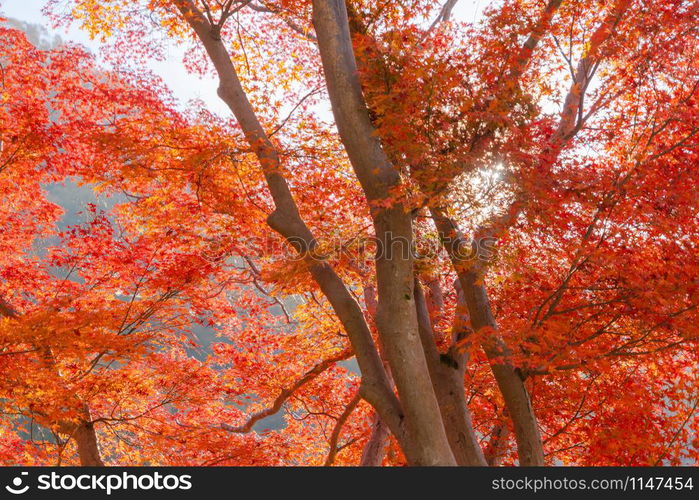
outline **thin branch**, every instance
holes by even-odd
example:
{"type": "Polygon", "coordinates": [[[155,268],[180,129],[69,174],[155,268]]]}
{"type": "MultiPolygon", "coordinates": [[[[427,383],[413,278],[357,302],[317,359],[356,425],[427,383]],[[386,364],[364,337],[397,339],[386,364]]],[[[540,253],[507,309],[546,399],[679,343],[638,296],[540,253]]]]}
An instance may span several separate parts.
{"type": "Polygon", "coordinates": [[[254,425],[259,421],[278,412],[286,401],[297,391],[306,384],[331,367],[338,362],[350,358],[353,354],[352,350],[347,349],[337,355],[327,359],[317,364],[302,377],[287,389],[282,389],[280,393],[271,406],[254,414],[243,424],[236,426],[224,423],[219,426],[228,432],[237,433],[248,433],[253,430],[254,425]]]}
{"type": "Polygon", "coordinates": [[[689,421],[694,414],[696,410],[699,405],[699,398],[697,398],[694,403],[691,409],[681,425],[674,434],[671,440],[665,447],[663,451],[659,456],[657,460],[654,462],[653,466],[658,466],[660,462],[664,457],[667,453],[689,421]]]}
{"type": "Polygon", "coordinates": [[[328,466],[332,465],[336,457],[337,453],[347,446],[349,443],[338,447],[338,442],[342,428],[358,404],[361,398],[358,390],[357,392],[350,401],[343,412],[337,420],[336,424],[332,432],[329,444],[331,445],[324,465],[328,466]]]}

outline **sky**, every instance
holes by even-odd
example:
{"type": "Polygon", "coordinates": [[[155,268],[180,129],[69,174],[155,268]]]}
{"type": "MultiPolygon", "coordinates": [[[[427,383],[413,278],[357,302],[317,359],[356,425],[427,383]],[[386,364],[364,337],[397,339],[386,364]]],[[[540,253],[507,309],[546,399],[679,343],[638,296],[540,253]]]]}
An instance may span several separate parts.
{"type": "MultiPolygon", "coordinates": [[[[172,92],[181,102],[185,103],[193,99],[202,99],[211,110],[223,115],[230,112],[218,98],[216,93],[217,83],[214,79],[204,80],[190,74],[184,69],[182,62],[183,50],[176,47],[168,47],[165,61],[153,61],[149,63],[148,68],[161,77],[172,92]]],[[[64,28],[52,29],[50,20],[41,11],[47,0],[0,0],[0,15],[7,18],[41,26],[46,29],[49,41],[55,36],[59,36],[62,40],[78,43],[86,47],[95,54],[99,54],[101,44],[95,40],[90,40],[89,36],[76,27],[71,27],[67,32],[64,28]]]]}
{"type": "MultiPolygon", "coordinates": [[[[149,69],[161,77],[165,83],[182,104],[194,99],[202,100],[210,110],[222,116],[228,116],[229,110],[216,95],[217,82],[213,79],[201,79],[186,72],[182,63],[183,49],[174,46],[167,49],[167,57],[163,62],[153,61],[149,63],[149,69]]],[[[101,44],[97,41],[91,40],[87,34],[74,27],[67,31],[63,28],[56,30],[52,29],[50,20],[42,13],[42,9],[48,0],[0,0],[0,16],[24,22],[33,25],[39,25],[46,29],[46,41],[51,42],[56,35],[63,40],[78,43],[88,48],[95,54],[99,54],[101,44]]],[[[464,21],[474,21],[488,2],[488,0],[459,0],[453,11],[453,18],[464,21]]]]}

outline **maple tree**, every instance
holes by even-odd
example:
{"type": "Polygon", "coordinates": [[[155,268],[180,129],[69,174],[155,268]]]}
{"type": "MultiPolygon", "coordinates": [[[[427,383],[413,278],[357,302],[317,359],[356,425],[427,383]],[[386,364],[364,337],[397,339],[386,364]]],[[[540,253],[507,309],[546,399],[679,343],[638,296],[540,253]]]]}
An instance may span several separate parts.
{"type": "Polygon", "coordinates": [[[508,0],[488,7],[479,22],[458,22],[451,16],[457,1],[279,0],[55,0],[47,6],[57,24],[77,24],[107,44],[105,69],[77,46],[38,51],[16,30],[1,26],[2,104],[0,111],[0,274],[1,458],[4,463],[49,464],[279,465],[283,464],[444,465],[643,465],[695,463],[699,455],[697,406],[699,224],[697,11],[690,1],[623,1],[508,0]],[[219,80],[218,95],[232,112],[221,118],[199,103],[178,103],[146,64],[162,58],[169,43],[186,47],[184,64],[193,74],[219,80]],[[76,180],[112,202],[85,207],[82,224],[61,227],[62,207],[50,201],[45,185],[76,180]],[[282,412],[283,424],[264,430],[266,419],[282,412]]]}

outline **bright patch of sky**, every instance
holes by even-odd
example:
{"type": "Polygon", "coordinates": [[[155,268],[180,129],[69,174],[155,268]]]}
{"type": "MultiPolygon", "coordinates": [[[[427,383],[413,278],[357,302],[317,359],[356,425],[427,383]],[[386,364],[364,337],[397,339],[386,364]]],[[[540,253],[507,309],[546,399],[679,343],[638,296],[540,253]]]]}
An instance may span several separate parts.
{"type": "MultiPolygon", "coordinates": [[[[149,62],[149,69],[162,78],[168,87],[181,102],[185,103],[193,99],[203,100],[212,111],[223,114],[228,112],[224,105],[218,98],[216,92],[217,82],[212,79],[204,80],[190,74],[184,69],[182,62],[183,52],[182,47],[168,47],[165,60],[149,62]]],[[[88,35],[75,25],[66,31],[64,28],[53,29],[50,21],[41,11],[47,2],[43,0],[0,0],[0,15],[10,19],[42,26],[47,32],[49,40],[56,36],[60,37],[64,41],[68,41],[80,44],[86,47],[97,56],[102,45],[98,40],[91,40],[88,35]]]]}

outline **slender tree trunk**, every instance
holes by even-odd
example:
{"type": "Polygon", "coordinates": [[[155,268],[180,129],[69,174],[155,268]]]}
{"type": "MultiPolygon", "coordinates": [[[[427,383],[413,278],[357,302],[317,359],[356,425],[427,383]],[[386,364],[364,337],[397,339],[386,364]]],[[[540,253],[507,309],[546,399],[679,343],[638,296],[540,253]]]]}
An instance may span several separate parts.
{"type": "MultiPolygon", "coordinates": [[[[450,465],[456,463],[449,445],[418,329],[416,309],[413,294],[413,256],[395,254],[378,257],[377,264],[378,302],[376,324],[406,416],[406,428],[410,436],[410,450],[404,450],[407,456],[418,465],[450,465]]],[[[393,251],[388,249],[392,237],[412,245],[412,224],[400,207],[383,213],[388,221],[380,219],[376,222],[377,233],[383,235],[384,251],[393,251]]]]}
{"type": "MultiPolygon", "coordinates": [[[[493,334],[488,336],[482,345],[487,356],[491,361],[491,368],[506,405],[508,413],[512,419],[518,450],[518,454],[520,465],[527,466],[539,466],[544,465],[543,445],[537,422],[524,381],[519,373],[507,360],[510,354],[508,349],[498,334],[493,334]]],[[[487,327],[497,332],[497,324],[493,316],[485,287],[477,282],[479,278],[473,270],[460,273],[460,281],[469,310],[473,329],[477,331],[487,327]]]]}
{"type": "Polygon", "coordinates": [[[465,356],[458,353],[453,349],[444,354],[440,354],[436,347],[426,301],[421,286],[416,279],[415,288],[415,294],[421,337],[435,391],[451,448],[453,452],[458,465],[467,466],[483,466],[487,465],[481,448],[475,434],[465,396],[464,382],[465,370],[465,356]]]}
{"type": "Polygon", "coordinates": [[[502,459],[507,447],[507,443],[510,432],[505,422],[500,421],[494,425],[485,452],[486,460],[489,466],[497,466],[501,465],[502,459]]]}
{"type": "MultiPolygon", "coordinates": [[[[90,421],[90,412],[87,405],[80,401],[81,411],[86,418],[76,427],[69,425],[59,425],[64,433],[70,435],[75,441],[77,446],[80,463],[84,466],[105,466],[100,455],[97,436],[94,428],[94,424],[90,421]]],[[[54,356],[50,348],[44,348],[42,351],[41,359],[48,367],[53,374],[62,382],[63,380],[57,368],[54,356]]],[[[0,317],[5,317],[17,319],[19,315],[10,304],[6,302],[0,296],[0,317]]]]}
{"type": "Polygon", "coordinates": [[[377,413],[374,413],[372,420],[372,431],[369,440],[365,445],[362,454],[360,465],[374,467],[381,466],[386,452],[386,447],[388,446],[390,437],[390,431],[377,413]]]}
{"type": "MultiPolygon", "coordinates": [[[[360,463],[361,466],[380,466],[386,453],[386,449],[390,440],[390,430],[377,412],[374,412],[372,417],[371,430],[371,435],[364,447],[360,463]]],[[[376,291],[373,285],[366,285],[364,289],[364,299],[366,307],[366,314],[369,322],[375,322],[376,311],[377,307],[376,291]]],[[[386,370],[387,376],[393,386],[393,379],[388,365],[383,355],[383,348],[379,343],[380,354],[386,370]]]]}
{"type": "Polygon", "coordinates": [[[490,328],[490,333],[481,345],[490,362],[492,371],[503,397],[509,415],[512,420],[517,444],[520,466],[539,466],[544,464],[543,446],[535,414],[524,382],[518,371],[508,361],[509,351],[497,331],[498,326],[493,316],[485,287],[479,280],[483,278],[479,273],[481,265],[480,261],[470,262],[464,261],[461,252],[466,244],[453,221],[435,209],[432,213],[438,231],[455,269],[463,292],[473,330],[478,331],[484,328],[490,328]]]}
{"type": "Polygon", "coordinates": [[[438,277],[428,277],[425,278],[426,287],[429,292],[426,296],[426,299],[432,325],[439,325],[444,315],[444,298],[438,277]]]}

